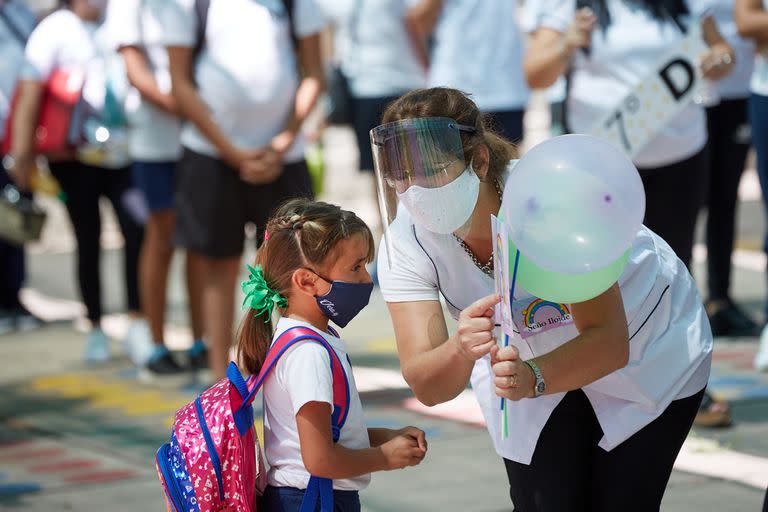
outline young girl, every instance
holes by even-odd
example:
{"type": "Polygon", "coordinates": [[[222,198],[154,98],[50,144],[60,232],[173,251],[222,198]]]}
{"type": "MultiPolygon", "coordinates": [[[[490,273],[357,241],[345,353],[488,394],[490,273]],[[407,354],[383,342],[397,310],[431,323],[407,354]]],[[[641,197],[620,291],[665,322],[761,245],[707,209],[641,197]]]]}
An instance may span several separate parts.
{"type": "Polygon", "coordinates": [[[414,427],[395,430],[377,428],[366,429],[361,405],[344,343],[328,325],[329,317],[342,328],[367,305],[373,286],[365,265],[373,259],[374,245],[370,229],[355,214],[333,205],[296,198],[282,206],[268,223],[264,243],[258,252],[250,280],[243,284],[249,310],[242,323],[238,338],[239,360],[248,372],[258,374],[273,341],[289,328],[300,326],[312,329],[329,343],[341,362],[349,382],[349,413],[337,443],[333,442],[330,418],[333,405],[332,382],[329,354],[323,346],[312,341],[300,342],[286,351],[264,382],[265,432],[264,446],[269,464],[268,485],[261,505],[271,511],[298,511],[311,475],[333,480],[334,511],[360,511],[358,491],[366,487],[373,471],[399,469],[419,464],[425,456],[427,447],[424,432],[414,427]],[[274,328],[271,319],[276,305],[281,317],[274,328]]]}

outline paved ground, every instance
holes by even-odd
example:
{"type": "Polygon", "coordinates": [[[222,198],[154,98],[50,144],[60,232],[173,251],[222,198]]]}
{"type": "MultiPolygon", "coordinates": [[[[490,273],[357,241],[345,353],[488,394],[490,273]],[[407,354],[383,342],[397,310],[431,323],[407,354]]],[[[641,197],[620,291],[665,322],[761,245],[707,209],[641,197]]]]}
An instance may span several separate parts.
{"type": "MultiPolygon", "coordinates": [[[[190,375],[156,382],[137,382],[135,370],[121,352],[119,342],[114,342],[115,361],[103,366],[87,367],[80,362],[84,336],[76,320],[82,313],[71,273],[75,253],[66,221],[59,205],[50,204],[52,216],[42,243],[30,249],[27,303],[52,321],[43,329],[0,337],[0,510],[24,512],[58,510],[95,511],[164,510],[152,459],[155,449],[167,438],[170,418],[176,409],[194,397],[203,384],[190,375]]],[[[430,454],[422,466],[407,471],[375,474],[372,486],[363,493],[364,510],[380,512],[409,510],[438,511],[498,511],[511,509],[506,493],[503,464],[494,454],[470,392],[447,405],[426,410],[415,401],[400,378],[392,331],[381,296],[375,291],[371,305],[345,330],[370,426],[419,425],[430,437],[430,454]]],[[[736,425],[728,430],[694,430],[680,456],[662,507],[666,511],[758,511],[768,480],[768,374],[757,374],[752,367],[757,339],[717,341],[711,388],[716,394],[732,400],[736,425]]],[[[754,252],[763,229],[763,216],[748,174],[743,193],[739,246],[748,250],[736,254],[735,297],[758,318],[766,295],[765,258],[754,252]]],[[[338,130],[328,133],[327,159],[333,164],[328,198],[359,210],[374,220],[367,192],[371,186],[353,172],[355,155],[350,149],[351,134],[338,130]]],[[[120,282],[120,240],[109,223],[103,238],[105,255],[102,267],[107,311],[113,312],[105,322],[105,329],[118,341],[128,322],[120,313],[123,294],[120,282]]],[[[168,333],[174,347],[181,349],[189,344],[179,261],[173,266],[168,333]]],[[[541,119],[532,117],[534,137],[541,119]]],[[[699,263],[696,276],[704,277],[699,263]]],[[[699,261],[706,256],[698,250],[699,261]]]]}

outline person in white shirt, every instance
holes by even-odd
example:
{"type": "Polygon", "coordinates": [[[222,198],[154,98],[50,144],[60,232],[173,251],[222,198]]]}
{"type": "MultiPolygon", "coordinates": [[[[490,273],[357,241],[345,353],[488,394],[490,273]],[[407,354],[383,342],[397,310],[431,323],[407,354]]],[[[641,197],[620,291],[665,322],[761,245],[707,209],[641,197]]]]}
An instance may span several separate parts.
{"type": "MultiPolygon", "coordinates": [[[[592,3],[587,2],[577,11],[575,2],[552,0],[533,34],[526,54],[525,69],[529,85],[536,87],[548,86],[570,69],[566,106],[566,122],[570,133],[584,133],[646,75],[672,44],[683,39],[690,23],[701,23],[710,52],[702,62],[705,77],[714,81],[728,75],[735,60],[733,51],[719,33],[711,17],[705,15],[707,6],[699,2],[670,3],[668,7],[651,2],[627,3],[623,0],[596,0],[592,3]]],[[[703,200],[707,160],[705,152],[707,137],[705,112],[701,105],[691,103],[652,139],[634,158],[644,183],[647,199],[645,223],[666,240],[685,263],[690,264],[695,221],[703,200]]]]}
{"type": "Polygon", "coordinates": [[[706,105],[707,117],[709,172],[706,201],[704,205],[708,212],[706,226],[707,266],[707,296],[706,305],[714,336],[756,336],[759,332],[757,324],[733,302],[730,296],[731,258],[734,240],[736,208],[739,184],[751,142],[747,105],[750,92],[749,86],[755,59],[754,42],[739,36],[734,18],[734,2],[730,0],[712,1],[711,13],[723,35],[734,50],[736,63],[732,73],[715,83],[713,89],[713,100],[716,104],[706,105]]]}
{"type": "Polygon", "coordinates": [[[196,0],[172,0],[163,2],[156,12],[162,28],[164,44],[168,49],[172,89],[179,110],[186,119],[181,135],[183,154],[178,166],[176,243],[203,258],[205,280],[203,294],[203,323],[210,349],[209,361],[213,376],[223,377],[226,371],[232,328],[233,294],[245,236],[244,228],[247,222],[255,223],[259,242],[270,212],[279,204],[290,197],[312,196],[310,176],[304,158],[304,142],[300,130],[303,122],[313,108],[324,86],[324,78],[320,56],[319,35],[325,24],[314,0],[293,1],[291,12],[281,0],[210,0],[206,14],[198,13],[196,0]]]}
{"type": "MultiPolygon", "coordinates": [[[[564,77],[559,77],[555,83],[546,89],[546,93],[550,108],[550,134],[554,136],[565,134],[564,119],[563,117],[565,112],[564,103],[566,95],[566,81],[564,77]]],[[[546,6],[547,0],[525,0],[522,8],[523,12],[520,22],[521,30],[529,36],[535,31],[539,24],[539,20],[547,14],[543,10],[546,6]]]]}
{"type": "MultiPolygon", "coordinates": [[[[175,223],[174,198],[176,165],[181,153],[180,136],[181,122],[177,115],[177,108],[172,95],[167,52],[162,43],[162,31],[157,19],[158,5],[153,5],[151,0],[110,0],[107,12],[106,27],[113,44],[123,57],[129,82],[133,87],[126,101],[126,111],[130,125],[130,150],[133,180],[142,193],[149,211],[146,223],[139,268],[141,301],[145,322],[137,322],[131,341],[134,360],[155,375],[175,374],[184,371],[166,348],[164,341],[164,325],[167,283],[173,250],[172,236],[175,223]]],[[[190,252],[186,254],[186,274],[190,321],[195,342],[188,354],[192,368],[207,367],[207,350],[202,340],[201,309],[201,293],[203,274],[200,259],[190,252]]]]}
{"type": "Polygon", "coordinates": [[[346,78],[351,96],[354,100],[352,107],[353,124],[360,154],[360,170],[368,172],[373,172],[373,164],[370,150],[369,131],[378,124],[385,107],[404,93],[426,85],[426,47],[420,46],[412,19],[412,12],[421,0],[318,0],[319,5],[334,30],[334,49],[341,71],[346,78]]]}
{"type": "MultiPolygon", "coordinates": [[[[25,49],[27,67],[19,85],[18,109],[14,117],[10,154],[13,159],[13,176],[22,191],[29,188],[29,177],[35,164],[34,142],[37,117],[47,82],[56,72],[68,73],[70,78],[84,76],[81,105],[86,111],[104,114],[110,92],[108,50],[101,42],[99,29],[106,7],[106,0],[66,0],[62,7],[44,18],[31,34],[25,49]]],[[[108,198],[115,211],[125,243],[125,286],[129,313],[133,318],[140,314],[137,269],[143,230],[126,206],[126,199],[133,186],[129,168],[120,163],[118,168],[110,168],[84,163],[82,154],[72,147],[47,156],[51,170],[67,197],[66,205],[77,242],[77,277],[81,295],[92,327],[87,338],[85,359],[90,362],[102,362],[110,358],[108,340],[100,326],[102,314],[102,292],[99,272],[101,228],[99,201],[102,196],[108,198]]],[[[84,128],[78,120],[77,129],[84,132],[84,128]]]]}
{"type": "MultiPolygon", "coordinates": [[[[740,35],[754,41],[756,48],[756,53],[753,72],[750,85],[751,94],[749,100],[748,110],[752,134],[752,141],[757,157],[757,170],[761,186],[764,205],[768,208],[768,0],[737,0],[735,4],[735,19],[740,35]]],[[[760,370],[764,371],[768,370],[768,324],[767,322],[762,331],[760,348],[754,365],[760,370]]],[[[768,252],[768,234],[766,234],[764,244],[764,251],[768,252]]],[[[768,322],[768,300],[765,306],[765,320],[768,322]]],[[[768,496],[765,503],[768,505],[768,496]]]]}
{"type": "MultiPolygon", "coordinates": [[[[35,17],[22,0],[1,0],[0,5],[0,141],[4,140],[5,130],[17,81],[24,66],[24,49],[26,41],[35,24],[35,17]]],[[[0,335],[17,330],[30,330],[40,325],[39,320],[23,306],[19,299],[19,295],[25,276],[25,256],[23,247],[0,240],[0,335]]],[[[0,190],[13,182],[5,170],[0,167],[0,190]]]]}
{"type": "Polygon", "coordinates": [[[432,39],[428,79],[428,87],[445,86],[468,92],[483,112],[493,114],[493,125],[501,135],[515,142],[523,140],[523,116],[529,100],[529,91],[523,72],[524,41],[517,24],[517,2],[506,0],[423,0],[414,15],[423,37],[432,39]]]}
{"type": "Polygon", "coordinates": [[[371,137],[381,186],[393,187],[400,199],[398,213],[387,230],[379,256],[380,286],[392,317],[403,375],[420,401],[430,406],[453,399],[471,382],[498,455],[503,456],[516,511],[657,511],[675,460],[695,416],[711,370],[712,336],[698,290],[685,266],[662,239],[643,225],[632,243],[628,263],[617,283],[596,298],[577,304],[547,304],[546,318],[535,318],[548,328],[534,327],[532,319],[517,314],[539,299],[516,286],[512,311],[517,329],[529,328],[530,336],[513,335],[510,347],[497,350],[493,309],[500,299],[494,292],[491,214],[498,215],[504,185],[516,155],[514,147],[494,134],[477,106],[459,91],[439,88],[411,92],[390,106],[371,137]],[[501,440],[499,395],[508,399],[509,437],[501,440]],[[444,318],[441,297],[458,325],[455,333],[449,334],[444,318]]]}
{"type": "Polygon", "coordinates": [[[371,472],[398,469],[419,464],[426,454],[427,446],[424,432],[414,427],[400,429],[366,428],[362,407],[344,342],[329,324],[330,319],[342,329],[366,306],[373,288],[372,279],[364,265],[374,258],[374,239],[367,225],[353,213],[333,205],[297,198],[279,208],[267,225],[268,236],[258,253],[249,280],[243,283],[247,310],[238,335],[238,357],[247,371],[258,375],[272,343],[288,329],[299,326],[310,329],[325,339],[340,361],[349,384],[349,405],[346,419],[335,442],[329,418],[334,407],[330,354],[323,345],[313,342],[299,342],[286,350],[264,382],[265,450],[269,464],[268,485],[259,506],[268,510],[299,511],[311,476],[333,480],[333,511],[360,512],[359,491],[368,486],[371,472]],[[273,331],[272,317],[279,313],[280,318],[273,331]]]}

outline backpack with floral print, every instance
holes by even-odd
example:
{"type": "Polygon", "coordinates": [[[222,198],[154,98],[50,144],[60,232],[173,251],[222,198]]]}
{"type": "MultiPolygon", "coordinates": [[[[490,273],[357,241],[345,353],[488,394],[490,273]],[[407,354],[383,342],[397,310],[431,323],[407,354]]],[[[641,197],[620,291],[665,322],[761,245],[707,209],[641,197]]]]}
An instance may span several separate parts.
{"type": "MultiPolygon", "coordinates": [[[[293,327],[282,333],[272,345],[258,375],[245,380],[234,362],[229,365],[226,378],[218,382],[176,413],[169,442],[160,447],[156,456],[156,467],[165,492],[167,508],[171,512],[206,512],[227,511],[250,512],[256,510],[257,498],[265,491],[266,475],[263,457],[255,430],[252,403],[267,376],[287,349],[299,342],[308,341],[319,343],[328,351],[331,363],[334,407],[331,420],[334,442],[337,442],[349,410],[349,383],[337,354],[326,340],[309,328],[293,327]]],[[[314,510],[319,495],[323,511],[333,509],[332,480],[311,476],[301,510],[314,510]]]]}

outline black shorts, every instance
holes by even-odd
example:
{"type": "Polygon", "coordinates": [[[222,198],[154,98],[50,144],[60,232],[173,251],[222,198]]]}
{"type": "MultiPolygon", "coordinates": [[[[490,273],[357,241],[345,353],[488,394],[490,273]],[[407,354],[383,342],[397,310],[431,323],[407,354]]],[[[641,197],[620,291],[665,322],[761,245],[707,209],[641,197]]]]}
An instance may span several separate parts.
{"type": "Polygon", "coordinates": [[[267,220],[274,210],[283,202],[294,197],[313,197],[311,182],[305,161],[285,164],[283,173],[275,182],[265,185],[252,185],[242,180],[236,171],[220,160],[185,149],[177,168],[175,203],[177,211],[175,241],[178,246],[211,258],[235,258],[242,253],[245,236],[244,227],[249,221],[257,226],[257,240],[261,241],[267,220]]]}
{"type": "Polygon", "coordinates": [[[396,100],[400,96],[387,96],[385,97],[361,98],[354,98],[353,115],[353,124],[360,156],[359,165],[359,169],[363,171],[373,171],[374,164],[371,149],[370,135],[369,134],[370,130],[381,124],[381,119],[385,109],[388,105],[396,100]]]}

